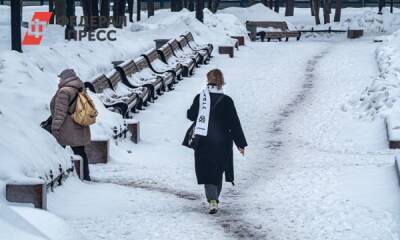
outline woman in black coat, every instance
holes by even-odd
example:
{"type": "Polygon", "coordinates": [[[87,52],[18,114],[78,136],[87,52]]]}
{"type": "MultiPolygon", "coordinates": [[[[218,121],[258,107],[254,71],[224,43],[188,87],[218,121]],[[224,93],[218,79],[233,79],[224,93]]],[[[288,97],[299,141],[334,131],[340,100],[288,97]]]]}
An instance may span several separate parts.
{"type": "MultiPolygon", "coordinates": [[[[216,69],[211,71],[207,74],[208,82],[207,89],[209,96],[209,115],[206,114],[208,121],[208,128],[205,135],[196,134],[194,142],[195,168],[198,184],[204,184],[206,196],[210,206],[210,215],[217,212],[219,197],[222,187],[223,175],[225,172],[225,180],[233,184],[234,180],[233,153],[233,142],[244,156],[245,148],[247,144],[233,101],[230,97],[223,94],[222,90],[224,83],[223,73],[220,70],[216,69]]],[[[200,94],[195,97],[191,107],[187,112],[187,118],[192,121],[196,122],[196,128],[203,119],[199,115],[200,104],[205,104],[205,96],[200,94]],[[199,100],[204,97],[204,100],[199,100]]]]}

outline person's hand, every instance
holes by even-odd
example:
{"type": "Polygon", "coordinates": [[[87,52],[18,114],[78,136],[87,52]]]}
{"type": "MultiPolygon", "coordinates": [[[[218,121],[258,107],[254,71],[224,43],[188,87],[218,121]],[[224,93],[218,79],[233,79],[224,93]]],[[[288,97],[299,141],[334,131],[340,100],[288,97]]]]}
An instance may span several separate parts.
{"type": "Polygon", "coordinates": [[[240,148],[238,149],[241,155],[244,156],[245,154],[245,148],[240,148]]]}

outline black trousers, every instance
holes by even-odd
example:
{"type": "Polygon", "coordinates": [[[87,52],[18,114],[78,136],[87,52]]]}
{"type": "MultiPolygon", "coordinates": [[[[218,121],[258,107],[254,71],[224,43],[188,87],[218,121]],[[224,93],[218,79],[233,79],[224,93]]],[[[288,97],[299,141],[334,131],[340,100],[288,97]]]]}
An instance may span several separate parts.
{"type": "Polygon", "coordinates": [[[89,170],[89,165],[87,156],[85,151],[85,147],[84,146],[80,146],[72,147],[71,145],[71,148],[75,155],[78,155],[82,157],[83,161],[83,179],[87,181],[91,181],[89,170]]]}

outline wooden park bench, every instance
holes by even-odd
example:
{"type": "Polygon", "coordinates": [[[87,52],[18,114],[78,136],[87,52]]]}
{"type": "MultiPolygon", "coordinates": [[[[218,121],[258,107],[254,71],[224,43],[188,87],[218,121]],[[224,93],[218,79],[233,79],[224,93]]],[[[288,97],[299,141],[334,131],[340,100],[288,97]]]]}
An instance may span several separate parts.
{"type": "Polygon", "coordinates": [[[186,52],[183,50],[176,39],[172,39],[167,42],[169,44],[173,51],[174,56],[180,59],[187,61],[191,64],[193,69],[198,66],[200,62],[200,58],[199,54],[191,50],[186,52]]]}
{"type": "Polygon", "coordinates": [[[167,88],[172,89],[172,87],[175,81],[176,76],[174,71],[169,70],[165,71],[157,71],[158,69],[157,70],[153,69],[152,65],[150,65],[148,61],[145,57],[142,56],[135,59],[134,58],[134,62],[140,74],[140,77],[146,79],[150,79],[155,77],[158,79],[162,79],[161,89],[160,87],[158,91],[157,90],[158,95],[162,95],[164,91],[168,90],[167,89],[167,88]]]}
{"type": "Polygon", "coordinates": [[[282,38],[285,38],[287,42],[291,37],[296,38],[298,42],[299,41],[301,36],[301,32],[297,31],[289,31],[288,27],[286,22],[263,21],[247,21],[246,24],[246,28],[249,32],[250,39],[254,42],[257,38],[257,36],[260,36],[262,43],[266,38],[269,42],[272,39],[278,39],[280,42],[282,38]],[[266,29],[277,29],[280,31],[269,31],[266,29]],[[264,28],[260,30],[262,31],[258,31],[258,28],[264,28]]]}
{"type": "MultiPolygon", "coordinates": [[[[169,83],[168,84],[166,80],[164,80],[164,84],[171,90],[174,88],[172,86],[177,78],[179,80],[182,79],[182,73],[183,69],[181,65],[179,64],[174,65],[176,66],[171,66],[167,64],[160,59],[156,49],[154,49],[154,48],[141,55],[146,60],[149,67],[154,73],[161,75],[173,75],[173,80],[169,83]]],[[[170,77],[166,78],[169,79],[170,77]]]]}
{"type": "Polygon", "coordinates": [[[97,94],[106,108],[114,112],[121,114],[124,118],[128,116],[130,111],[135,111],[137,105],[139,101],[138,95],[132,92],[124,95],[119,95],[114,91],[108,78],[103,74],[102,74],[89,81],[84,83],[86,88],[93,92],[97,94]]]}
{"type": "Polygon", "coordinates": [[[200,50],[196,51],[191,48],[190,47],[186,38],[182,36],[178,38],[177,41],[182,51],[186,53],[187,54],[191,54],[195,56],[196,62],[198,64],[207,64],[209,60],[209,54],[207,50],[200,50]]]}
{"type": "Polygon", "coordinates": [[[129,87],[137,87],[139,86],[144,87],[148,90],[146,91],[147,95],[142,97],[144,106],[147,106],[147,100],[152,101],[157,99],[156,93],[161,95],[164,87],[162,78],[154,74],[154,73],[147,77],[142,77],[138,68],[133,60],[128,60],[116,66],[116,70],[120,72],[122,78],[122,82],[126,84],[129,87]]]}
{"type": "Polygon", "coordinates": [[[181,71],[181,75],[184,77],[189,77],[189,64],[185,62],[183,63],[177,58],[173,55],[173,51],[171,47],[167,44],[165,44],[161,47],[157,51],[161,60],[166,64],[174,69],[174,71],[181,71]]]}
{"type": "Polygon", "coordinates": [[[137,97],[137,103],[135,106],[129,107],[128,108],[132,113],[136,113],[136,109],[141,110],[143,110],[143,107],[147,101],[150,95],[149,93],[150,93],[149,89],[145,87],[138,87],[130,88],[125,84],[124,84],[122,76],[119,70],[113,69],[113,70],[106,74],[106,76],[109,81],[112,88],[117,94],[121,96],[125,96],[129,98],[131,98],[131,96],[136,95],[137,97]]]}
{"type": "Polygon", "coordinates": [[[199,44],[194,41],[194,38],[191,32],[188,32],[185,34],[181,36],[187,39],[188,45],[191,49],[195,51],[199,51],[203,50],[207,51],[207,61],[212,57],[212,53],[213,49],[214,48],[212,44],[208,44],[202,45],[199,44]]]}

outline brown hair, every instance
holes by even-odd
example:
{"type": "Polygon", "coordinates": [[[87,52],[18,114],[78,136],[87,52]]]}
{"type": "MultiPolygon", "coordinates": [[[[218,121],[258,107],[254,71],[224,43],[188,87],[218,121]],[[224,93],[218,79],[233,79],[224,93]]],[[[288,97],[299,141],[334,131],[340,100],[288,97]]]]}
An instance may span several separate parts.
{"type": "Polygon", "coordinates": [[[223,85],[225,85],[224,77],[222,71],[218,69],[213,69],[207,73],[208,84],[213,85],[215,85],[219,88],[217,89],[222,89],[223,85]]]}

